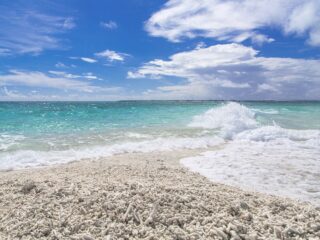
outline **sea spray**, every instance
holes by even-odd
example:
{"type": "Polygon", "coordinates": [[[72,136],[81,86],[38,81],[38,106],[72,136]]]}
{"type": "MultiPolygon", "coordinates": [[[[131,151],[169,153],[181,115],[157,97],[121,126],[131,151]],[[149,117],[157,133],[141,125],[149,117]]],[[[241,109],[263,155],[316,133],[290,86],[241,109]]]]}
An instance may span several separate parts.
{"type": "Polygon", "coordinates": [[[210,129],[219,129],[221,136],[227,139],[231,139],[238,133],[248,129],[256,128],[259,125],[255,119],[255,113],[248,108],[240,104],[235,102],[231,102],[222,106],[218,108],[213,108],[200,115],[194,117],[192,122],[187,126],[192,127],[196,127],[210,129]]]}

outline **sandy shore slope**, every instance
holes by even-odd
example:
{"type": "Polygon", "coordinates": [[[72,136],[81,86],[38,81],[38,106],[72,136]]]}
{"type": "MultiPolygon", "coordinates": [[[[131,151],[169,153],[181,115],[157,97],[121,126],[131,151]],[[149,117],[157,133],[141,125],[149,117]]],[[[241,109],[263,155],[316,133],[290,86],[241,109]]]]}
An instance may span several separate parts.
{"type": "Polygon", "coordinates": [[[262,194],[246,192],[239,189],[211,182],[199,175],[188,171],[179,165],[179,159],[197,153],[197,151],[175,152],[121,155],[97,161],[85,161],[72,163],[65,165],[29,170],[6,172],[0,172],[0,239],[81,239],[85,240],[100,239],[232,239],[320,239],[320,209],[305,203],[299,203],[292,200],[262,194]]]}

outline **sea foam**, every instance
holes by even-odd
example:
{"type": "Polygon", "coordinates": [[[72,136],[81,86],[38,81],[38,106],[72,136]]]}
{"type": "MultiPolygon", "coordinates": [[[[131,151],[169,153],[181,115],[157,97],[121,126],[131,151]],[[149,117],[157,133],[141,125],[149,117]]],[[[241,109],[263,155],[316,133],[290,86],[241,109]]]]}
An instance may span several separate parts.
{"type": "Polygon", "coordinates": [[[293,197],[297,199],[310,201],[320,206],[320,164],[319,160],[320,152],[320,130],[303,130],[285,129],[275,124],[268,126],[262,126],[256,121],[254,111],[244,106],[237,103],[229,103],[218,108],[212,109],[201,115],[195,117],[189,126],[193,127],[210,128],[216,128],[220,130],[220,136],[224,137],[227,141],[223,148],[218,150],[205,152],[199,156],[181,159],[181,163],[193,171],[197,171],[212,180],[237,186],[243,187],[250,190],[254,190],[286,196],[293,197]]]}
{"type": "Polygon", "coordinates": [[[8,154],[0,155],[1,160],[0,163],[0,169],[4,170],[13,169],[17,169],[58,164],[85,159],[99,159],[99,158],[128,153],[143,153],[159,151],[171,151],[181,149],[193,149],[206,148],[218,145],[224,142],[223,139],[216,136],[211,137],[181,138],[174,137],[160,138],[135,142],[127,142],[116,144],[76,148],[65,150],[36,151],[34,150],[21,150],[8,154]]]}
{"type": "Polygon", "coordinates": [[[3,151],[5,151],[14,146],[19,144],[21,140],[23,140],[26,138],[22,135],[16,135],[4,134],[0,134],[0,152],[3,151]]]}

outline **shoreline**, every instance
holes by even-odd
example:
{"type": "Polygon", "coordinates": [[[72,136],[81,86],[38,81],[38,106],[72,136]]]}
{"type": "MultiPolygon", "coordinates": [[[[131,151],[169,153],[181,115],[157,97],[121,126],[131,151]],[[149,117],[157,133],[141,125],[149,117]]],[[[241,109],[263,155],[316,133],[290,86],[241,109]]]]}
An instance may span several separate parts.
{"type": "Polygon", "coordinates": [[[182,151],[124,154],[97,160],[85,160],[38,168],[0,172],[0,239],[81,239],[85,240],[102,239],[232,239],[320,239],[320,209],[308,203],[267,194],[247,191],[234,187],[212,182],[197,173],[191,172],[179,164],[179,159],[198,154],[202,150],[184,150],[182,151]]]}

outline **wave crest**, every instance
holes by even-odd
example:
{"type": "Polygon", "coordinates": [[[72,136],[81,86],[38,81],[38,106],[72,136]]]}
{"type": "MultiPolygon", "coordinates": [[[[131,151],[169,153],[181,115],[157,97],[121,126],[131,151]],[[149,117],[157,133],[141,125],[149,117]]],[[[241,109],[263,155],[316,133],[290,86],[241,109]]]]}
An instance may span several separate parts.
{"type": "Polygon", "coordinates": [[[255,118],[255,112],[248,108],[238,103],[234,102],[230,102],[218,108],[214,108],[209,110],[202,114],[194,117],[192,122],[187,126],[192,127],[215,129],[220,129],[221,136],[226,139],[231,139],[237,134],[246,130],[257,128],[258,124],[255,118]]]}

